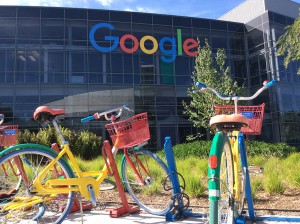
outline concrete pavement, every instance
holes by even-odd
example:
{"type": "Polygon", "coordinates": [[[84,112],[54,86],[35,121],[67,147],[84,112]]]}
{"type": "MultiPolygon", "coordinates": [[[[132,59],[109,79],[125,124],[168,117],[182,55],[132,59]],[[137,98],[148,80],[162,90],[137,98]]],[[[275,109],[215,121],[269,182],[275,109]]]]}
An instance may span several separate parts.
{"type": "MultiPolygon", "coordinates": [[[[102,210],[94,210],[90,211],[84,211],[81,219],[81,213],[75,213],[68,215],[67,219],[62,224],[83,224],[81,223],[88,224],[149,224],[147,223],[156,224],[172,223],[176,224],[178,223],[187,224],[195,224],[208,223],[206,218],[201,217],[190,217],[174,221],[175,222],[166,221],[164,216],[155,216],[150,214],[142,213],[126,214],[120,217],[116,218],[111,218],[108,211],[102,210]]],[[[256,224],[269,224],[276,223],[280,224],[295,223],[300,223],[298,222],[286,222],[264,221],[257,221],[256,224]]],[[[196,213],[194,214],[198,215],[201,213],[196,213]]],[[[251,223],[250,221],[246,223],[251,223]]]]}
{"type": "Polygon", "coordinates": [[[187,223],[185,224],[205,223],[204,219],[200,217],[190,217],[172,222],[165,221],[165,216],[155,216],[150,214],[142,213],[126,214],[120,217],[116,218],[111,218],[108,211],[103,210],[95,211],[97,210],[93,210],[91,211],[85,211],[83,214],[83,220],[81,220],[81,215],[80,213],[76,213],[70,214],[67,218],[63,223],[64,224],[78,224],[82,223],[91,224],[143,224],[152,223],[150,224],[168,223],[187,223]]]}

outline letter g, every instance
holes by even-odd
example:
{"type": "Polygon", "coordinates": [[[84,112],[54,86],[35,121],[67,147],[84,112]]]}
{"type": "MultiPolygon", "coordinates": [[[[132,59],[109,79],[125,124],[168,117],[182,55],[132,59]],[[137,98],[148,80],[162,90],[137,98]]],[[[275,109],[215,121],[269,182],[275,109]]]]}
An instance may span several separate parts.
{"type": "Polygon", "coordinates": [[[119,41],[119,37],[115,36],[106,36],[105,35],[104,40],[109,41],[113,41],[113,44],[109,47],[103,47],[98,44],[95,40],[95,32],[100,28],[107,28],[111,30],[113,30],[115,29],[113,25],[106,23],[99,23],[92,27],[92,28],[89,33],[89,38],[91,43],[93,47],[99,51],[104,52],[109,52],[114,50],[117,48],[119,41]]]}

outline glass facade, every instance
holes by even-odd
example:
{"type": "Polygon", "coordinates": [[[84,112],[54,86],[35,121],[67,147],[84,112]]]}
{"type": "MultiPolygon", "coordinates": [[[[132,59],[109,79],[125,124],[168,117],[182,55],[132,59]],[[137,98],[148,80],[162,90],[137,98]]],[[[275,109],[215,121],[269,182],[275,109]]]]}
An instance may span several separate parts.
{"type": "Polygon", "coordinates": [[[261,85],[264,80],[268,80],[275,79],[277,82],[276,86],[265,92],[252,102],[255,104],[266,103],[266,110],[262,135],[257,138],[272,141],[281,141],[297,145],[300,143],[299,130],[299,107],[298,99],[300,95],[300,79],[296,72],[299,65],[299,61],[292,62],[287,69],[283,66],[284,58],[276,55],[276,42],[281,35],[285,32],[285,27],[293,23],[294,19],[269,11],[260,16],[246,24],[247,33],[246,31],[249,56],[248,57],[249,76],[250,84],[249,88],[251,92],[255,92],[261,85]]]}
{"type": "MultiPolygon", "coordinates": [[[[207,38],[214,53],[219,48],[225,48],[228,56],[227,62],[231,67],[234,78],[240,83],[245,83],[252,92],[265,80],[274,77],[273,70],[269,64],[276,58],[272,55],[275,47],[266,47],[273,42],[264,32],[265,26],[283,31],[284,26],[292,21],[286,17],[282,18],[271,12],[266,16],[266,21],[254,26],[237,23],[197,18],[152,14],[104,10],[36,7],[20,7],[0,6],[0,112],[5,114],[7,122],[18,124],[21,129],[27,128],[35,130],[39,127],[31,118],[36,106],[47,105],[53,108],[63,108],[67,113],[64,126],[79,129],[89,129],[102,135],[104,139],[108,138],[105,129],[105,121],[97,121],[82,125],[80,119],[91,114],[122,105],[127,103],[136,113],[148,111],[151,134],[150,148],[162,149],[165,136],[171,136],[173,144],[184,142],[187,135],[198,132],[183,113],[182,100],[188,101],[187,88],[191,86],[191,75],[194,70],[193,41],[200,40],[200,46],[207,38]],[[119,38],[117,42],[112,38],[119,38]]],[[[278,58],[278,79],[285,83],[279,86],[280,94],[271,97],[267,91],[255,103],[266,102],[268,106],[265,126],[269,140],[274,140],[281,137],[280,131],[276,134],[269,134],[275,124],[281,129],[287,127],[281,123],[294,108],[288,109],[289,104],[284,98],[294,94],[300,95],[296,88],[288,87],[298,78],[295,74],[296,65],[291,66],[290,70],[285,70],[282,66],[282,59],[278,58]],[[272,107],[273,98],[277,100],[272,107]]],[[[290,106],[297,105],[297,95],[290,106]]]]}

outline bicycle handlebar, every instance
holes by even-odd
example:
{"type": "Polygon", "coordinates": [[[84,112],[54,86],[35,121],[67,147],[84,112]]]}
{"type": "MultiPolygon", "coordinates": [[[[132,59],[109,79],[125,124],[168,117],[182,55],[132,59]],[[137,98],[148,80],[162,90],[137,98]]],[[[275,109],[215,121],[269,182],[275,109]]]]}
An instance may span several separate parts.
{"type": "Polygon", "coordinates": [[[275,80],[273,80],[271,81],[266,83],[265,85],[268,89],[269,88],[275,85],[276,84],[275,80]]]}
{"type": "Polygon", "coordinates": [[[0,125],[3,123],[4,119],[4,114],[0,114],[0,125]]]}
{"type": "Polygon", "coordinates": [[[122,105],[124,106],[117,107],[106,111],[101,113],[95,113],[95,114],[81,119],[81,122],[84,123],[95,119],[96,120],[103,116],[104,116],[106,120],[112,121],[121,116],[122,113],[124,109],[130,111],[130,109],[126,106],[128,105],[122,105]],[[114,112],[118,112],[114,115],[110,115],[112,116],[108,117],[108,113],[109,114],[114,112]]]}
{"type": "Polygon", "coordinates": [[[192,92],[203,92],[207,90],[209,90],[216,94],[220,99],[225,100],[232,100],[236,101],[241,100],[247,101],[245,100],[251,100],[257,97],[260,93],[266,89],[267,89],[275,85],[275,80],[273,80],[269,82],[265,81],[263,84],[263,88],[262,86],[256,93],[249,97],[230,96],[226,96],[221,94],[214,89],[210,87],[207,86],[207,85],[197,81],[196,86],[202,89],[199,90],[195,90],[192,92]]]}

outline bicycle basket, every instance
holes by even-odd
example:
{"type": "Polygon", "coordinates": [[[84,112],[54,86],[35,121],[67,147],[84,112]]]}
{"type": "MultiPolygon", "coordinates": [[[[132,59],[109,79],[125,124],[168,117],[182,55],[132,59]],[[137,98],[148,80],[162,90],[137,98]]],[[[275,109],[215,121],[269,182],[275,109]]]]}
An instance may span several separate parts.
{"type": "Polygon", "coordinates": [[[128,119],[114,123],[109,124],[105,125],[105,126],[107,130],[108,131],[113,143],[116,148],[129,148],[140,144],[149,140],[150,138],[149,126],[147,117],[147,113],[142,113],[134,116],[128,119]]]}
{"type": "MultiPolygon", "coordinates": [[[[265,104],[262,104],[258,106],[238,106],[238,113],[239,113],[249,118],[250,120],[249,126],[241,128],[240,132],[249,135],[260,135],[261,133],[262,123],[264,114],[264,110],[265,104]]],[[[225,114],[229,115],[234,113],[234,105],[214,105],[215,115],[225,114]]]]}
{"type": "Polygon", "coordinates": [[[0,147],[8,147],[16,144],[17,143],[18,125],[8,125],[6,126],[0,126],[0,147]]]}

